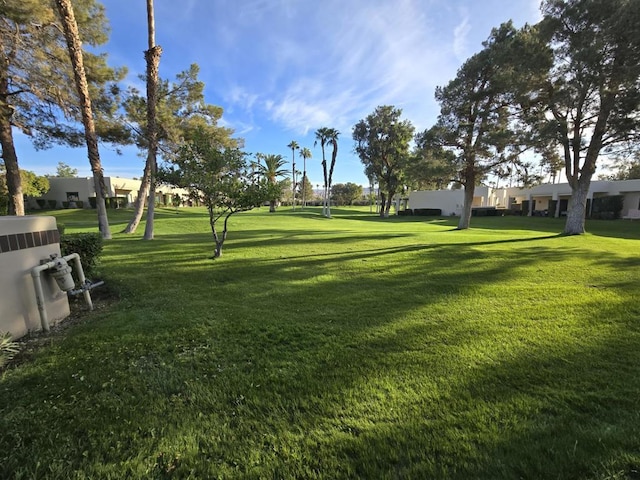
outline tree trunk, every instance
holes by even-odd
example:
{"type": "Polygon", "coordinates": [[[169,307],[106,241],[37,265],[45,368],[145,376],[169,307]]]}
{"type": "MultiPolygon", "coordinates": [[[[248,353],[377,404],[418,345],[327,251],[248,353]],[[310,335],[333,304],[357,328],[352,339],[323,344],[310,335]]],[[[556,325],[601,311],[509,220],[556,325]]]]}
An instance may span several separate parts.
{"type": "Polygon", "coordinates": [[[147,219],[145,227],[144,240],[150,240],[154,238],[154,224],[155,202],[157,167],[157,150],[158,146],[156,109],[158,80],[158,71],[162,48],[159,46],[155,45],[155,25],[153,5],[153,0],[147,0],[148,34],[148,50],[144,52],[147,69],[147,126],[148,148],[147,162],[149,169],[149,199],[147,211],[147,219]]]}
{"type": "Polygon", "coordinates": [[[387,195],[383,192],[379,192],[380,198],[380,205],[379,216],[382,218],[386,217],[385,216],[385,212],[387,200],[387,195]]]}
{"type": "MultiPolygon", "coordinates": [[[[2,156],[6,171],[6,180],[9,196],[8,215],[22,216],[25,214],[24,207],[24,197],[22,191],[21,179],[18,161],[13,140],[11,123],[5,115],[3,110],[0,120],[0,145],[2,148],[2,156]]],[[[0,108],[9,109],[6,105],[0,108]]]]}
{"type": "Polygon", "coordinates": [[[270,213],[274,213],[276,210],[276,200],[272,200],[271,199],[269,207],[270,205],[269,211],[270,213]]]}
{"type": "Polygon", "coordinates": [[[465,185],[464,194],[464,200],[463,211],[462,211],[458,226],[457,228],[460,230],[469,228],[470,224],[475,188],[475,182],[471,181],[465,185]]]}
{"type": "Polygon", "coordinates": [[[105,200],[106,191],[102,166],[99,154],[98,143],[93,116],[91,101],[84,67],[81,42],[71,0],[56,0],[56,5],[61,18],[71,61],[74,73],[74,77],[79,97],[83,123],[85,128],[85,136],[90,164],[93,173],[94,185],[96,192],[96,199],[99,229],[103,238],[110,239],[111,234],[108,222],[105,200]]]}
{"type": "Polygon", "coordinates": [[[135,202],[134,203],[134,209],[133,216],[129,223],[122,233],[135,233],[144,212],[144,206],[149,192],[150,182],[149,161],[145,162],[145,167],[141,181],[141,185],[135,202]]]}
{"type": "Polygon", "coordinates": [[[570,235],[577,235],[585,233],[585,224],[587,197],[590,184],[591,176],[587,177],[583,174],[575,186],[575,189],[572,185],[572,194],[569,202],[565,226],[564,233],[570,235]]]}

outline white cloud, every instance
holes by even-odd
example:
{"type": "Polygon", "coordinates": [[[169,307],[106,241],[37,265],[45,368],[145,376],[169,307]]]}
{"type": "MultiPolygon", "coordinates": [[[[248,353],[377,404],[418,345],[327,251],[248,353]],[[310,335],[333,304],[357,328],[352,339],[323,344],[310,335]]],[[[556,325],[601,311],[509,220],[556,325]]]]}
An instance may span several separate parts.
{"type": "Polygon", "coordinates": [[[471,26],[469,22],[469,16],[467,10],[461,10],[462,21],[455,27],[454,32],[453,50],[456,56],[459,60],[464,61],[467,57],[467,51],[468,36],[471,30],[471,26]]]}

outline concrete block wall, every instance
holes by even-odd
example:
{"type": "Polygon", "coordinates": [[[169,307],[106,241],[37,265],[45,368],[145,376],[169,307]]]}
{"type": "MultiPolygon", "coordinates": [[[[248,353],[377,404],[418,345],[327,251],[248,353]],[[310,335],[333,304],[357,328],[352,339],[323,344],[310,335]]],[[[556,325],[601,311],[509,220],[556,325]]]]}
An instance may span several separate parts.
{"type": "MultiPolygon", "coordinates": [[[[0,332],[10,332],[14,339],[24,336],[28,332],[42,329],[31,270],[40,264],[42,260],[48,260],[51,254],[60,255],[60,241],[55,218],[50,216],[26,216],[22,217],[0,217],[0,332]]],[[[67,294],[59,289],[54,279],[45,272],[41,276],[45,307],[50,325],[57,323],[70,315],[67,294]]]]}

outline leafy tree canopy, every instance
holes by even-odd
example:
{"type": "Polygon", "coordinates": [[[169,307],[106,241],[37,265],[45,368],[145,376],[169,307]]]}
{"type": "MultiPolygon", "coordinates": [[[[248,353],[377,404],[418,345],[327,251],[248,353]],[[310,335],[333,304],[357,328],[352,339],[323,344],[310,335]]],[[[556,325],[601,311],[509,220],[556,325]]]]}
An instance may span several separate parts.
{"type": "Polygon", "coordinates": [[[352,205],[354,201],[361,197],[363,192],[362,186],[351,182],[339,183],[332,186],[331,191],[331,196],[337,206],[352,205]]]}
{"type": "Polygon", "coordinates": [[[166,165],[159,170],[159,178],[164,182],[189,189],[192,196],[207,207],[215,245],[214,258],[222,256],[222,248],[227,236],[229,218],[235,213],[253,209],[277,195],[278,186],[253,172],[253,166],[246,153],[236,148],[230,148],[220,145],[217,139],[209,137],[207,129],[197,128],[193,130],[191,139],[180,146],[170,165],[166,165]],[[220,233],[218,226],[220,221],[223,225],[220,233]]]}
{"type": "Polygon", "coordinates": [[[355,150],[364,166],[366,175],[375,178],[379,185],[383,204],[380,215],[388,218],[392,197],[402,188],[405,169],[410,157],[410,144],[414,132],[414,128],[410,121],[400,119],[403,110],[390,106],[378,106],[373,113],[357,123],[353,129],[353,138],[356,143],[355,150]]]}

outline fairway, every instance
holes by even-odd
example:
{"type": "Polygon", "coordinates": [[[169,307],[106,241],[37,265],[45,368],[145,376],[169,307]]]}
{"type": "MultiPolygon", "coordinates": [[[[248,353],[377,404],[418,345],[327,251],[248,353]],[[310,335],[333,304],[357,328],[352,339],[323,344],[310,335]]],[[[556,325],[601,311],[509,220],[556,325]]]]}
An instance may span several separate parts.
{"type": "MultiPolygon", "coordinates": [[[[134,235],[119,234],[129,220],[131,210],[108,210],[114,239],[106,241],[98,272],[118,301],[85,316],[82,322],[52,336],[46,345],[0,375],[0,478],[87,479],[155,478],[446,479],[640,479],[640,222],[589,221],[586,235],[562,237],[563,220],[550,218],[473,217],[470,231],[455,231],[458,218],[396,217],[384,220],[362,208],[332,209],[333,219],[322,218],[319,208],[285,209],[269,215],[267,207],[233,216],[221,259],[212,260],[214,245],[205,209],[158,210],[154,241],[142,241],[143,223],[134,235]]],[[[68,232],[97,231],[94,211],[63,210],[53,212],[68,232]]]]}

